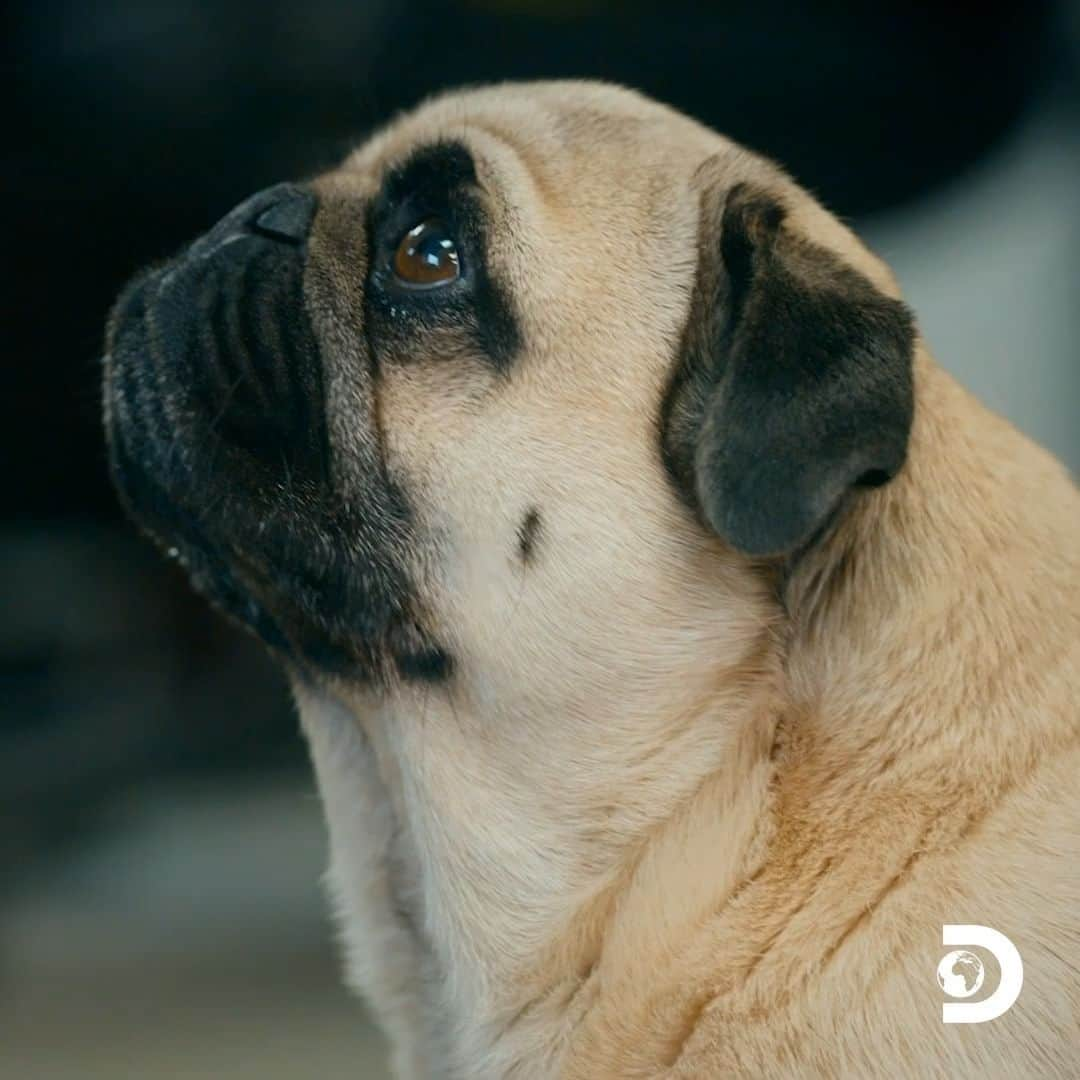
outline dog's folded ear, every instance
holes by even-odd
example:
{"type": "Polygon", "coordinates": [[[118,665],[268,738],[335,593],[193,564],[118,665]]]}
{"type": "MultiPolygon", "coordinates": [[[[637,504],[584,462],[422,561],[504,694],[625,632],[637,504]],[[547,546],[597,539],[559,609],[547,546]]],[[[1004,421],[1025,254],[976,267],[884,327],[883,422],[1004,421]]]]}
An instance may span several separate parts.
{"type": "Polygon", "coordinates": [[[741,183],[722,196],[705,196],[697,280],[680,358],[665,401],[662,419],[664,454],[669,470],[706,523],[737,549],[754,556],[787,556],[805,547],[829,523],[852,489],[888,482],[904,463],[913,412],[912,364],[914,329],[911,313],[834,254],[799,235],[786,223],[785,208],[775,195],[741,183]]]}

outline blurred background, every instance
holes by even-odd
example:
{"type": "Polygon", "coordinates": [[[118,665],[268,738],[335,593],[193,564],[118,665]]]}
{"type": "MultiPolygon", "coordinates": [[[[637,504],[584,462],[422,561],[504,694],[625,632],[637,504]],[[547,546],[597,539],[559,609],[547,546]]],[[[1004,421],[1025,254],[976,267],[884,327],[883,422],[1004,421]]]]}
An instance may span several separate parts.
{"type": "Polygon", "coordinates": [[[922,5],[651,0],[311,0],[301,3],[38,0],[8,9],[2,43],[9,121],[1,144],[5,259],[0,526],[0,1077],[382,1077],[384,1052],[362,1011],[342,990],[319,882],[325,856],[320,811],[284,684],[257,646],[213,617],[123,520],[108,486],[99,416],[99,359],[105,313],[125,278],[148,262],[166,256],[255,189],[330,165],[374,126],[440,87],[501,78],[591,76],[626,82],[675,105],[777,159],[858,229],[896,269],[937,357],[996,407],[1080,470],[1080,0],[922,5]]]}

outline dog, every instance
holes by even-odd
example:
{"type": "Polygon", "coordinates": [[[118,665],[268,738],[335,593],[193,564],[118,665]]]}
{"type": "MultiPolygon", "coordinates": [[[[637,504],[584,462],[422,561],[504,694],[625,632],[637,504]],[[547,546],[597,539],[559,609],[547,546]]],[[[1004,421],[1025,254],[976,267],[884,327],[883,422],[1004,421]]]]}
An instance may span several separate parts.
{"type": "Polygon", "coordinates": [[[343,929],[349,978],[380,1018],[399,1077],[1070,1076],[1080,1067],[1080,496],[1064,467],[961,389],[931,358],[887,266],[777,166],[638,93],[594,82],[555,82],[474,88],[433,99],[369,139],[332,173],[257,193],[174,259],[138,277],[119,298],[107,330],[104,401],[111,465],[123,502],[217,608],[262,638],[289,673],[325,807],[331,846],[330,884],[343,929]],[[949,924],[993,927],[1016,946],[1026,975],[1013,1007],[989,1023],[944,1023],[936,974],[949,924]]]}

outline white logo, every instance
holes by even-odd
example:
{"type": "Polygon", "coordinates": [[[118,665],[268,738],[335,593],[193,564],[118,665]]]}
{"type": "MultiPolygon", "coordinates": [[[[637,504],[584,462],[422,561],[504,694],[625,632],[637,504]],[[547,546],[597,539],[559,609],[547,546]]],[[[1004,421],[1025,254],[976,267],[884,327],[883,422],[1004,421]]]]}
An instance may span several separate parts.
{"type": "MultiPolygon", "coordinates": [[[[944,1023],[979,1023],[995,1019],[1007,1011],[1017,1000],[1023,984],[1023,964],[1019,953],[1011,941],[1002,933],[987,926],[960,924],[944,924],[942,930],[942,944],[946,946],[966,945],[984,948],[997,959],[1001,974],[998,986],[988,997],[978,1002],[951,1001],[942,1004],[942,1019],[944,1023]]],[[[985,968],[979,956],[967,949],[957,948],[945,955],[938,965],[937,974],[939,985],[949,997],[962,999],[974,996],[982,987],[985,977],[985,968]]]]}

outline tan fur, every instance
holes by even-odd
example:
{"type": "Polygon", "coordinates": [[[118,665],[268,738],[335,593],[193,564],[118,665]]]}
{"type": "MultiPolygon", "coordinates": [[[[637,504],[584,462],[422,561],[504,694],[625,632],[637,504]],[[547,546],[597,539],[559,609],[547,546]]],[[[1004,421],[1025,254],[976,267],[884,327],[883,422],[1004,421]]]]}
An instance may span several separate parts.
{"type": "Polygon", "coordinates": [[[568,83],[497,87],[440,98],[391,126],[320,183],[325,197],[372,191],[384,169],[424,142],[459,137],[474,151],[498,227],[491,258],[513,294],[529,348],[508,378],[455,364],[402,365],[386,373],[379,393],[389,467],[402,475],[439,554],[426,569],[426,602],[457,663],[450,687],[403,687],[378,695],[341,683],[296,688],[331,827],[332,879],[350,953],[350,975],[384,1020],[401,1077],[1076,1076],[1080,1050],[1080,495],[1060,465],[964,392],[918,347],[915,422],[908,465],[895,482],[859,500],[838,530],[800,563],[781,607],[769,575],[709,535],[675,496],[660,459],[655,422],[694,286],[702,177],[752,181],[784,196],[790,224],[896,296],[892,275],[853,235],[773,166],[668,109],[612,86],[568,83]],[[944,922],[989,924],[1011,937],[1025,959],[1025,989],[1011,1012],[988,1024],[944,1026],[935,974],[944,922]],[[531,504],[543,508],[542,554],[526,571],[511,557],[514,528],[531,504]]]}

